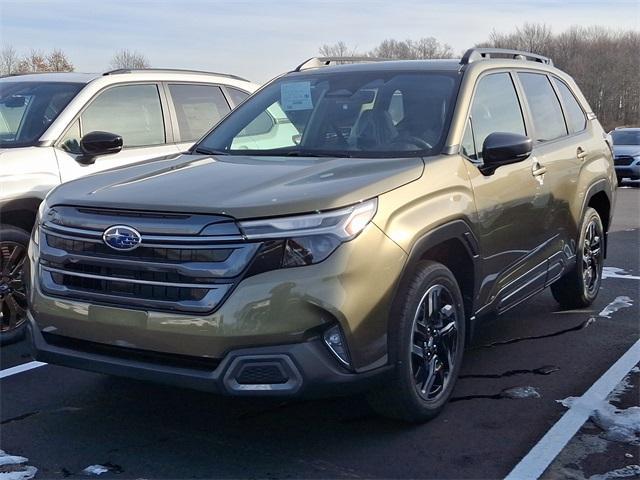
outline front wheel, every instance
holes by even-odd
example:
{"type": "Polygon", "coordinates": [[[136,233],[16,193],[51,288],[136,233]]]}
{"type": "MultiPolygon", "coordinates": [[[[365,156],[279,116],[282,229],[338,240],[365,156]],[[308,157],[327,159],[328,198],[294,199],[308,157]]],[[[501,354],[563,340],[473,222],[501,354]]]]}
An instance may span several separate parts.
{"type": "Polygon", "coordinates": [[[13,227],[0,227],[0,345],[12,343],[23,338],[25,334],[27,325],[26,318],[27,300],[23,276],[23,267],[27,257],[27,249],[29,241],[29,235],[26,231],[13,227]]]}
{"type": "Polygon", "coordinates": [[[604,259],[604,230],[601,218],[596,210],[588,207],[584,215],[576,255],[576,263],[571,270],[551,286],[551,290],[554,297],[563,308],[585,308],[592,304],[596,298],[601,284],[604,259]]]}
{"type": "Polygon", "coordinates": [[[440,263],[425,261],[419,263],[412,278],[400,287],[390,320],[389,351],[395,363],[390,382],[369,393],[369,401],[374,410],[385,416],[412,422],[424,422],[439,414],[452,393],[462,360],[465,337],[465,317],[461,292],[454,276],[450,270],[440,263]]]}

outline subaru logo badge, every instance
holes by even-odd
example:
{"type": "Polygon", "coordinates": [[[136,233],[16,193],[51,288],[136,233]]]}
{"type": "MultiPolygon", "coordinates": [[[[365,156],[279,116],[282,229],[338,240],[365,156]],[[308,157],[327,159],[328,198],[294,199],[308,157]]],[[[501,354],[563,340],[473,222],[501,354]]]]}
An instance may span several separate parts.
{"type": "Polygon", "coordinates": [[[141,244],[142,238],[139,232],[131,227],[120,225],[116,225],[105,230],[102,237],[105,244],[115,250],[122,251],[130,251],[135,249],[141,244]]]}

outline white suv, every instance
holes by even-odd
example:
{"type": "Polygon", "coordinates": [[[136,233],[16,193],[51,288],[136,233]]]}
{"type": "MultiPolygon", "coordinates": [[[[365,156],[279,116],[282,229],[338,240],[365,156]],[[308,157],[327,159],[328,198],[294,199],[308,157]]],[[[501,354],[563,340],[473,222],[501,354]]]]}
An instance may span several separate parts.
{"type": "Polygon", "coordinates": [[[25,329],[24,315],[26,300],[21,272],[32,226],[40,203],[48,192],[60,183],[102,170],[178,154],[186,150],[232,109],[258,87],[243,78],[230,75],[191,71],[146,69],[142,70],[117,70],[101,74],[55,73],[19,75],[0,79],[0,345],[22,337],[25,329]]]}

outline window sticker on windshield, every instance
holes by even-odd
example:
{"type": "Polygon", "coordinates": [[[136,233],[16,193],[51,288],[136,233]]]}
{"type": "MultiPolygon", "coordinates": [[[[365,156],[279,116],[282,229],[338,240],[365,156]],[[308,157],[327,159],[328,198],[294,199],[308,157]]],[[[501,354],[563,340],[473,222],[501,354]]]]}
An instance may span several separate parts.
{"type": "Polygon", "coordinates": [[[297,82],[283,83],[281,86],[281,104],[284,111],[307,110],[313,108],[310,83],[308,80],[303,82],[297,82]]]}

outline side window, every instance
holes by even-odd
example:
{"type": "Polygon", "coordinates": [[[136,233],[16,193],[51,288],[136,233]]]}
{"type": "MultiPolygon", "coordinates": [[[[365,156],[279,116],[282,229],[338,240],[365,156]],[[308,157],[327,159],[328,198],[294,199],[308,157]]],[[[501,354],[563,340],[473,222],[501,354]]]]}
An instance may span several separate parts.
{"type": "Polygon", "coordinates": [[[169,89],[175,109],[179,128],[179,141],[185,142],[196,141],[231,110],[220,88],[216,86],[189,84],[170,84],[169,89]]]}
{"type": "Polygon", "coordinates": [[[479,160],[482,155],[482,148],[484,141],[489,134],[496,132],[518,133],[522,135],[526,134],[525,126],[521,109],[513,82],[508,73],[498,73],[485,76],[479,82],[477,86],[471,109],[471,120],[473,127],[473,134],[475,138],[475,149],[479,160]]]}
{"type": "Polygon", "coordinates": [[[473,160],[477,160],[477,155],[475,146],[471,121],[467,119],[467,122],[461,144],[461,153],[465,156],[473,160]]]}
{"type": "Polygon", "coordinates": [[[60,140],[58,144],[61,149],[69,153],[74,154],[81,154],[80,141],[81,137],[80,130],[80,124],[79,120],[76,120],[60,140]]]}
{"type": "Polygon", "coordinates": [[[232,87],[226,87],[227,91],[228,94],[232,101],[236,106],[243,102],[249,95],[249,93],[240,90],[232,87]]]}
{"type": "Polygon", "coordinates": [[[110,88],[98,96],[81,115],[83,135],[95,131],[104,131],[121,135],[123,139],[124,147],[133,147],[157,145],[165,143],[165,133],[160,99],[157,85],[129,85],[110,88]]]}
{"type": "Polygon", "coordinates": [[[570,133],[575,133],[584,130],[586,127],[586,117],[583,111],[575,97],[567,85],[563,82],[556,78],[553,79],[559,92],[566,112],[566,118],[570,133]]]}
{"type": "Polygon", "coordinates": [[[558,99],[547,76],[543,74],[529,73],[519,73],[518,75],[523,87],[531,113],[537,141],[542,142],[552,140],[566,135],[567,131],[561,107],[558,99]]]}

